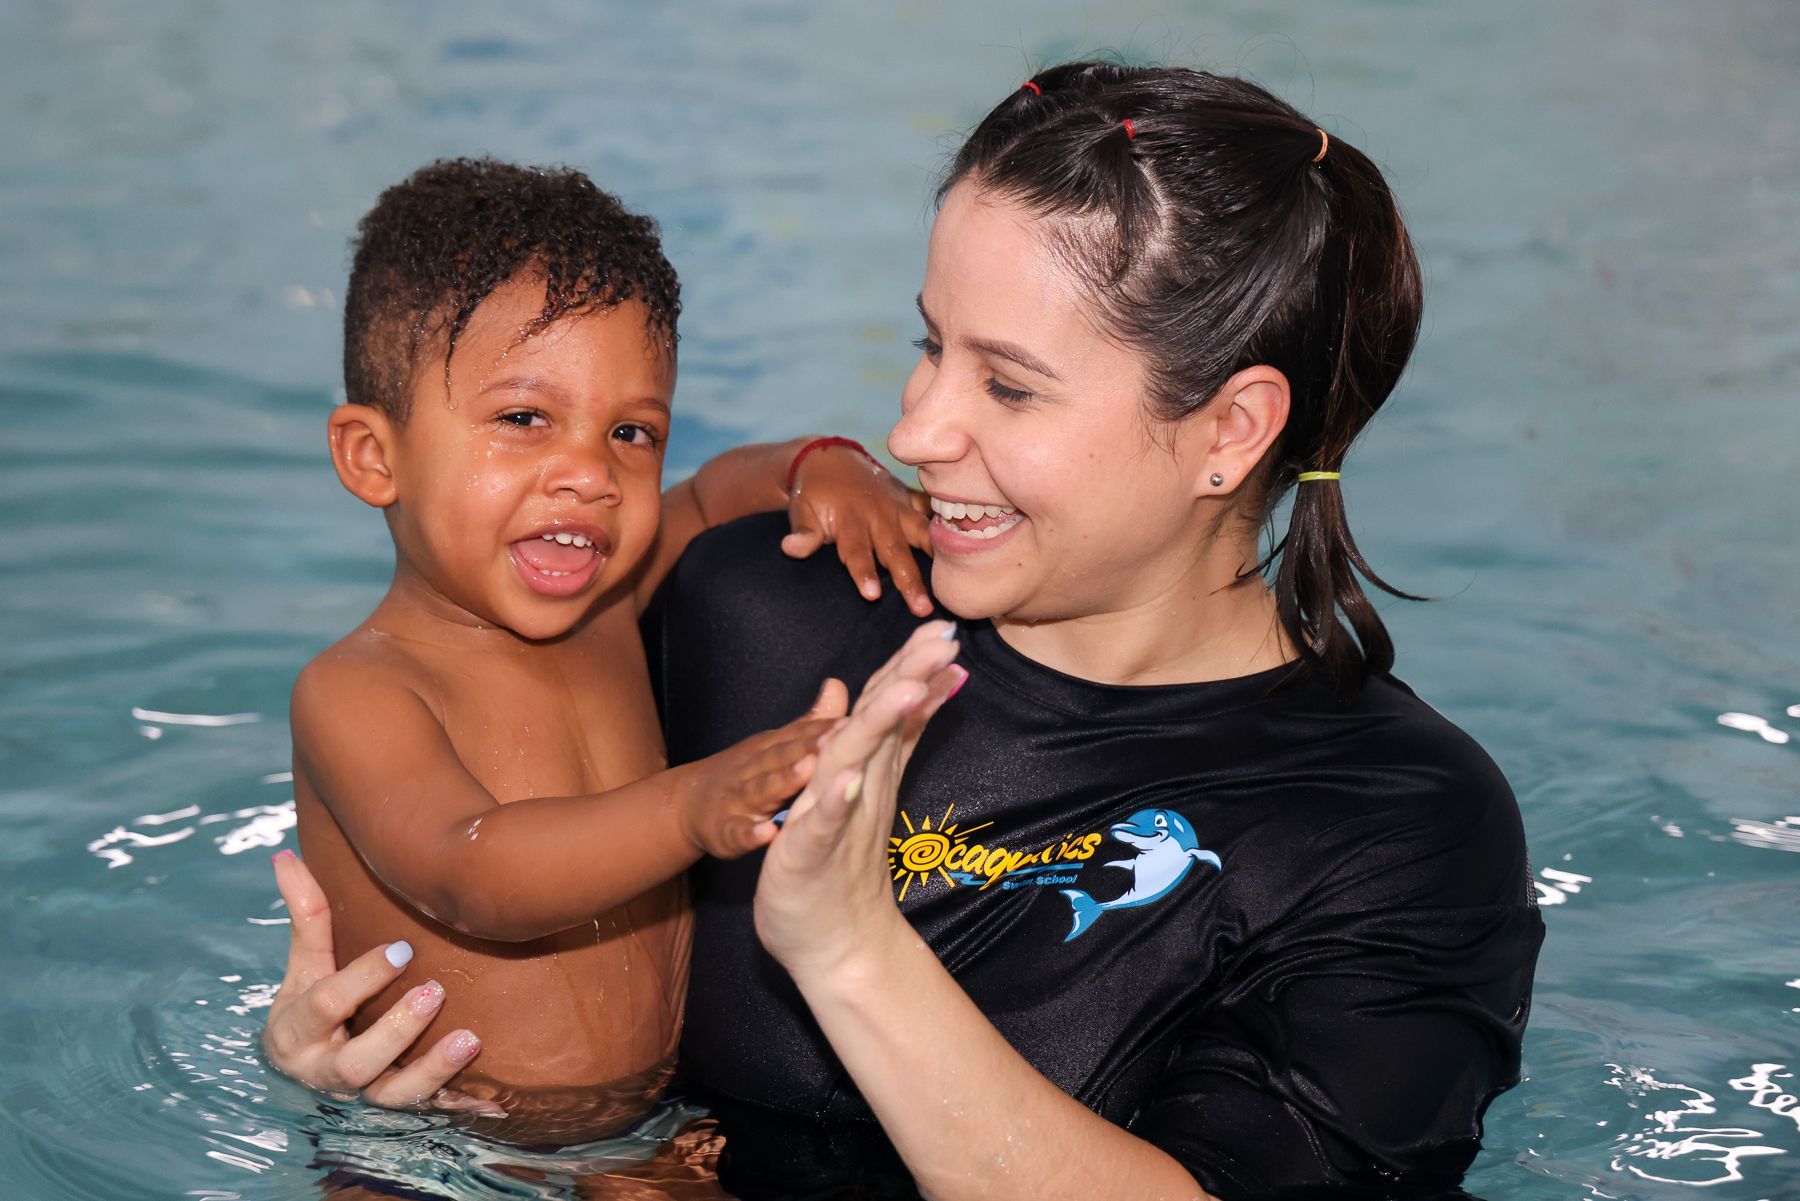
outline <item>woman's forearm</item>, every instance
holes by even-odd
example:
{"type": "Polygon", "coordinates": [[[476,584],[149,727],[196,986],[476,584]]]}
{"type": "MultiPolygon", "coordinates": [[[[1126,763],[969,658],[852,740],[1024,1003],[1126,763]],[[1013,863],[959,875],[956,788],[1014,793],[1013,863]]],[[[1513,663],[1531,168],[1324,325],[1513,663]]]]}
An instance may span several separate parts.
{"type": "Polygon", "coordinates": [[[1036,1201],[1058,1197],[1114,1201],[1206,1201],[1208,1195],[1178,1163],[1162,1151],[1105,1120],[1062,1092],[1013,1049],[896,911],[893,928],[864,943],[855,959],[812,978],[796,974],[796,981],[820,1025],[909,1168],[924,1195],[934,1201],[1036,1201]]]}

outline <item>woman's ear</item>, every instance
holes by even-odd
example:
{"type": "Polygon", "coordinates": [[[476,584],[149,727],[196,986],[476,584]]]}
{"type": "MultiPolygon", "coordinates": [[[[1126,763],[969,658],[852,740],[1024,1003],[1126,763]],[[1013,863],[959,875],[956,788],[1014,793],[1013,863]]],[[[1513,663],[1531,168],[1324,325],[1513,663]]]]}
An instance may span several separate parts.
{"type": "Polygon", "coordinates": [[[1195,497],[1228,495],[1249,478],[1285,427],[1290,411],[1291,395],[1288,381],[1281,371],[1266,365],[1256,365],[1235,373],[1217,393],[1205,411],[1212,420],[1197,424],[1196,454],[1189,460],[1197,465],[1194,492],[1195,497]]]}
{"type": "Polygon", "coordinates": [[[371,406],[347,403],[337,407],[328,418],[328,440],[332,462],[339,478],[348,491],[371,506],[385,508],[397,500],[397,490],[393,476],[391,457],[397,448],[396,425],[387,414],[371,406]]]}

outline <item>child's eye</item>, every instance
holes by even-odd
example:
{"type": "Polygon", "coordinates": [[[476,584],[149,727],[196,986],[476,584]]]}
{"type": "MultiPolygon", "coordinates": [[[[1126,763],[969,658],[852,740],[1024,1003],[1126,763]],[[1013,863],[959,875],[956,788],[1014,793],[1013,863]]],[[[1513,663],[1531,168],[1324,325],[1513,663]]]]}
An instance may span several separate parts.
{"type": "Polygon", "coordinates": [[[928,335],[924,335],[912,341],[912,345],[923,353],[925,357],[934,361],[940,357],[942,350],[941,344],[928,335]]]}
{"type": "Polygon", "coordinates": [[[625,423],[614,428],[612,437],[628,444],[655,448],[662,441],[655,430],[650,427],[635,423],[625,423]]]}
{"type": "Polygon", "coordinates": [[[533,409],[521,409],[504,412],[498,415],[496,421],[522,428],[548,426],[548,420],[541,411],[533,409]]]}
{"type": "Polygon", "coordinates": [[[1035,393],[1010,387],[991,377],[985,382],[985,387],[994,398],[1003,402],[1011,404],[1018,404],[1033,400],[1035,393]]]}

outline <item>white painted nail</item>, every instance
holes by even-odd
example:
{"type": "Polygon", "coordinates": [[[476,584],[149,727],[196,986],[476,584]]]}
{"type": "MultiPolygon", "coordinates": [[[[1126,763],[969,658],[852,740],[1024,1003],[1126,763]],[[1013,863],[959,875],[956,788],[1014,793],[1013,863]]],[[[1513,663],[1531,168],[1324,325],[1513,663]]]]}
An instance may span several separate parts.
{"type": "Polygon", "coordinates": [[[957,629],[954,623],[945,623],[944,627],[937,636],[947,641],[956,639],[957,633],[957,629]]]}
{"type": "Polygon", "coordinates": [[[402,940],[389,944],[384,953],[386,958],[390,965],[396,968],[404,967],[413,957],[414,953],[413,949],[408,942],[402,940]]]}
{"type": "Polygon", "coordinates": [[[864,779],[860,773],[853,777],[846,787],[845,794],[845,803],[855,803],[861,795],[864,779]]]}

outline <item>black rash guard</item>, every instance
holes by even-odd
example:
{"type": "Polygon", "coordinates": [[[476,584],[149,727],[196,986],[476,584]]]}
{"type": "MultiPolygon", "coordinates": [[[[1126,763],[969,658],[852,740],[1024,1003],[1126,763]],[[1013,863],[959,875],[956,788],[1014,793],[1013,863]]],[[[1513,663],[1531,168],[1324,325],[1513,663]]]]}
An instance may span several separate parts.
{"type": "MultiPolygon", "coordinates": [[[[967,685],[930,723],[904,777],[889,864],[901,910],[991,1022],[1034,1067],[1078,1101],[1171,1154],[1220,1199],[1452,1196],[1479,1143],[1486,1104],[1516,1081],[1541,930],[1516,802],[1498,769],[1472,740],[1391,677],[1377,678],[1347,707],[1322,683],[1282,686],[1289,669],[1191,686],[1107,686],[1067,676],[1015,653],[987,622],[960,624],[967,685]]],[[[907,1174],[787,976],[757,943],[750,908],[761,856],[695,868],[696,942],[681,1059],[690,1089],[718,1112],[726,1139],[721,1181],[742,1197],[914,1196],[907,1174]]],[[[707,532],[676,566],[650,630],[672,762],[691,761],[804,712],[827,675],[858,688],[919,623],[888,586],[877,604],[860,599],[830,552],[795,562],[778,550],[786,519],[768,514],[707,532]]]]}

